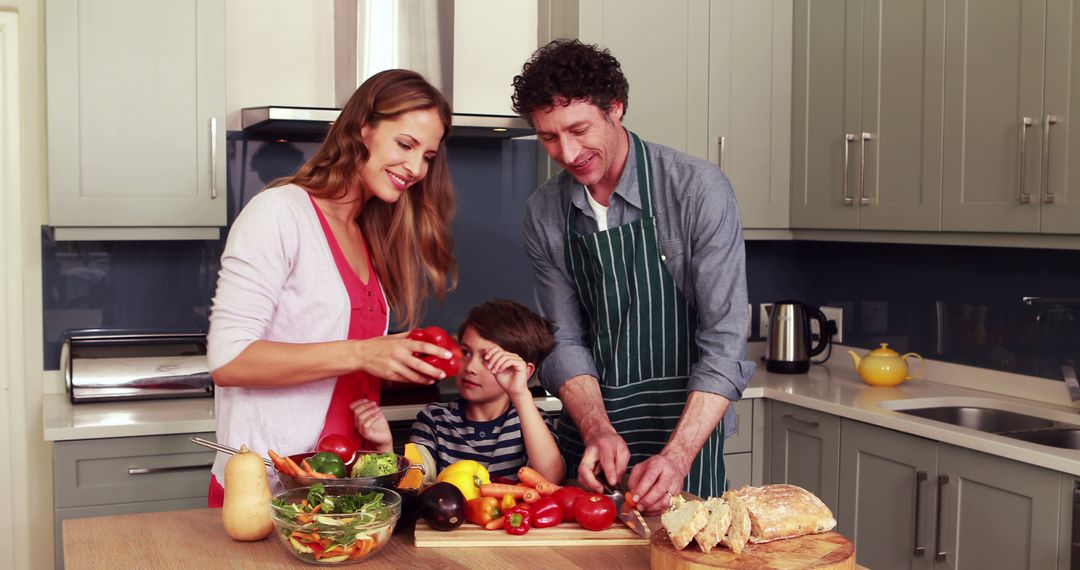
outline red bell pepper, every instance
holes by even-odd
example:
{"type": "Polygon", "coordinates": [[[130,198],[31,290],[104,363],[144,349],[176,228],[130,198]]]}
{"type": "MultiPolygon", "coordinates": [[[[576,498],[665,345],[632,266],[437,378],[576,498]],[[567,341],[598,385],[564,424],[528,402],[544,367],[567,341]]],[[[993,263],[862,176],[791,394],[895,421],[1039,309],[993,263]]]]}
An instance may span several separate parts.
{"type": "Polygon", "coordinates": [[[551,497],[543,497],[530,506],[532,527],[541,528],[556,526],[562,522],[563,518],[562,510],[558,501],[551,497]]]}
{"type": "Polygon", "coordinates": [[[505,524],[506,533],[513,535],[522,535],[529,531],[530,526],[531,514],[529,510],[526,506],[518,506],[506,513],[505,524]]]}

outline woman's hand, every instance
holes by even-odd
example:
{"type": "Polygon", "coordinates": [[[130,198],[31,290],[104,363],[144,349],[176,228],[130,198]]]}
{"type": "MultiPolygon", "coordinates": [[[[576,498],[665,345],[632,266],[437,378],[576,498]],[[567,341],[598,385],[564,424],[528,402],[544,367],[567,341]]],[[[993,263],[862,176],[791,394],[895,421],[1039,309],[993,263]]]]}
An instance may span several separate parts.
{"type": "Polygon", "coordinates": [[[527,384],[533,368],[523,360],[519,355],[508,352],[496,345],[485,350],[483,354],[483,363],[495,378],[497,383],[509,397],[513,399],[529,392],[527,384]]]}
{"type": "Polygon", "coordinates": [[[407,338],[407,332],[391,335],[381,336],[354,342],[360,364],[359,368],[377,377],[392,381],[431,384],[446,377],[444,372],[419,358],[414,353],[433,355],[439,358],[451,358],[451,353],[446,349],[431,343],[407,338]]]}
{"type": "Polygon", "coordinates": [[[356,428],[359,435],[377,451],[384,453],[392,450],[392,435],[386,418],[377,403],[365,399],[360,399],[351,403],[350,407],[354,414],[356,428]]]}

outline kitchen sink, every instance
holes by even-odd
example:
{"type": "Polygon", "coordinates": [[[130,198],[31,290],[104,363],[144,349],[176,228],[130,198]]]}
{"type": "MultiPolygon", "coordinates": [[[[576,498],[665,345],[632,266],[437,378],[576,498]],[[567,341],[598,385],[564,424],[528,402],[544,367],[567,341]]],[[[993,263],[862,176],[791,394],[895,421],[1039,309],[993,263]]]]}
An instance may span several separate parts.
{"type": "Polygon", "coordinates": [[[1008,437],[1020,440],[1038,444],[1061,448],[1080,450],[1080,429],[1076,428],[1057,428],[1033,431],[1002,434],[1008,437]]]}
{"type": "Polygon", "coordinates": [[[1009,432],[1052,429],[1057,425],[1052,421],[1036,417],[998,409],[968,406],[943,406],[895,410],[902,413],[976,430],[1005,435],[1009,432]]]}

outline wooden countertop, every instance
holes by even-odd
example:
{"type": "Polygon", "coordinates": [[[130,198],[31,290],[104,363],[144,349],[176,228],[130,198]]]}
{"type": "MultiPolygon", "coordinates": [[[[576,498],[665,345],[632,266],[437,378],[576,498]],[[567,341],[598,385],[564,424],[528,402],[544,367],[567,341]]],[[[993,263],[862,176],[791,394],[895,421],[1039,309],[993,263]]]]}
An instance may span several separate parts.
{"type": "MultiPolygon", "coordinates": [[[[190,510],[64,520],[63,525],[65,566],[70,570],[161,567],[174,568],[313,568],[293,557],[272,535],[263,541],[249,543],[235,542],[224,533],[220,509],[196,509],[190,510]]],[[[649,568],[650,552],[648,546],[515,547],[495,548],[414,548],[411,529],[396,534],[383,550],[355,567],[396,569],[405,568],[475,569],[486,568],[649,568]]]]}

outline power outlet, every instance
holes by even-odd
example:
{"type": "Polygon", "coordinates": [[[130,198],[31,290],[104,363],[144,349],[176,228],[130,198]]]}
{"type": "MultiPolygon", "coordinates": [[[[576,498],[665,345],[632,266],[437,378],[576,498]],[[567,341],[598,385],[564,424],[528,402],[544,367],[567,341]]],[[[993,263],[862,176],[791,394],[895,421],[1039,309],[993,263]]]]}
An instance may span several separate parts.
{"type": "Polygon", "coordinates": [[[772,307],[772,303],[764,303],[759,306],[759,336],[762,338],[768,338],[769,330],[769,315],[772,307]]]}
{"type": "MultiPolygon", "coordinates": [[[[833,339],[833,343],[842,344],[843,338],[843,309],[835,307],[823,306],[819,308],[824,314],[827,320],[835,321],[837,331],[833,339]]],[[[810,325],[812,335],[820,335],[820,328],[816,320],[811,320],[810,325]]]]}

